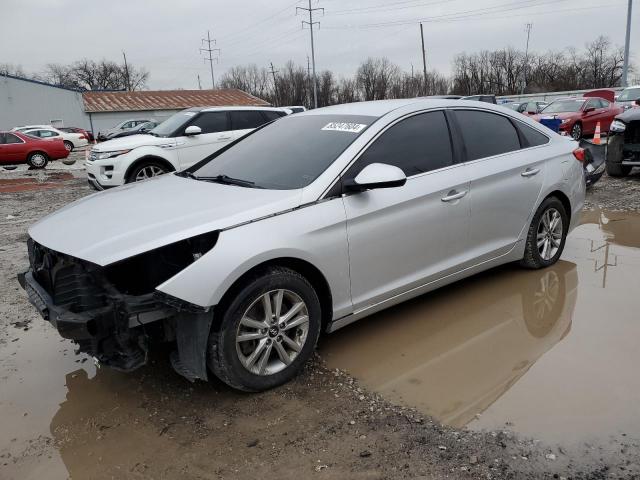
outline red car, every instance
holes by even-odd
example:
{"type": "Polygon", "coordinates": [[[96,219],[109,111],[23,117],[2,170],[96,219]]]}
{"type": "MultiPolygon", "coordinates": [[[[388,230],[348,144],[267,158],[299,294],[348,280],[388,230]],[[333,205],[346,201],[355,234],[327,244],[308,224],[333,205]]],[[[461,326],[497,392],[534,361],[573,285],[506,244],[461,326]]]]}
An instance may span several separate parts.
{"type": "Polygon", "coordinates": [[[573,97],[571,98],[559,99],[554,101],[547,106],[537,115],[533,115],[532,118],[539,121],[542,118],[554,117],[562,120],[559,130],[560,133],[569,135],[577,140],[586,135],[593,135],[595,131],[597,122],[600,122],[600,128],[602,133],[608,132],[611,123],[615,116],[623,112],[622,108],[603,98],[597,97],[573,97]]]}
{"type": "Polygon", "coordinates": [[[58,130],[69,133],[79,133],[85,136],[85,138],[91,143],[95,142],[94,141],[94,137],[93,133],[87,130],[81,128],[75,127],[58,127],[58,130]]]}
{"type": "Polygon", "coordinates": [[[70,153],[65,147],[62,139],[45,140],[13,131],[11,132],[0,132],[0,165],[13,165],[26,163],[33,168],[44,168],[50,160],[54,160],[66,158],[70,153]]]}

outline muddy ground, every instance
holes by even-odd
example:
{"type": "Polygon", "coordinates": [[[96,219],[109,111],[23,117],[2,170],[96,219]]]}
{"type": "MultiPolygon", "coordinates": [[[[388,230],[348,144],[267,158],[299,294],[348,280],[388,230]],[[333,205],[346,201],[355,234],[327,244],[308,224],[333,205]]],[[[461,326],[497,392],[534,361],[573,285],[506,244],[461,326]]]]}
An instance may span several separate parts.
{"type": "Polygon", "coordinates": [[[640,478],[640,387],[637,376],[639,327],[637,294],[633,287],[640,264],[640,173],[621,181],[605,177],[589,192],[585,223],[572,234],[561,263],[542,274],[503,267],[372,317],[368,328],[363,321],[322,339],[318,356],[297,380],[273,391],[253,395],[237,393],[220,382],[191,384],[173,372],[168,361],[169,346],[158,346],[151,353],[151,363],[130,375],[97,368],[39,317],[16,282],[15,275],[26,267],[26,229],[34,220],[89,192],[82,170],[50,170],[46,172],[0,172],[0,279],[3,287],[0,314],[0,479],[61,478],[325,478],[329,479],[462,478],[640,478]]]}

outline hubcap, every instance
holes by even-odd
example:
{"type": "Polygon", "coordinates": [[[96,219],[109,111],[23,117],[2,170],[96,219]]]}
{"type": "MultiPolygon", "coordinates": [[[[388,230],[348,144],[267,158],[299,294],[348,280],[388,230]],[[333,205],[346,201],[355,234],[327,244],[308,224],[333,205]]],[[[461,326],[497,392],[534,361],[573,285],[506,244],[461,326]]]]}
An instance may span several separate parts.
{"type": "Polygon", "coordinates": [[[144,167],[137,173],[136,177],[136,181],[140,181],[143,180],[160,175],[166,172],[161,168],[157,166],[153,165],[149,165],[144,167]]]}
{"type": "Polygon", "coordinates": [[[31,157],[31,160],[34,166],[39,167],[43,166],[45,163],[45,157],[40,154],[36,154],[31,157]]]}
{"type": "Polygon", "coordinates": [[[540,257],[546,261],[551,260],[557,253],[561,245],[563,231],[562,218],[559,212],[554,208],[550,208],[544,212],[539,222],[537,233],[537,246],[540,257]]]}
{"type": "Polygon", "coordinates": [[[255,299],[243,315],[236,333],[236,349],[238,357],[245,368],[253,374],[262,375],[271,375],[284,369],[296,358],[304,346],[307,338],[309,327],[309,317],[307,306],[300,296],[290,290],[280,289],[268,292],[255,299]]]}
{"type": "Polygon", "coordinates": [[[64,145],[67,151],[71,151],[72,150],[72,146],[69,142],[65,142],[64,145]]]}

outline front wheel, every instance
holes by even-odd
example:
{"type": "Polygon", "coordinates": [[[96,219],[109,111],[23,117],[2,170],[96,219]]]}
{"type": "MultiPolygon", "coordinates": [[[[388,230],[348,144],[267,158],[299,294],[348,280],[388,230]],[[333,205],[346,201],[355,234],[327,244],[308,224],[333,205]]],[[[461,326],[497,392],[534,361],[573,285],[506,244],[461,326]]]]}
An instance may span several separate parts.
{"type": "Polygon", "coordinates": [[[527,236],[524,256],[520,264],[527,268],[538,269],[550,266],[557,262],[561,255],[565,244],[569,223],[567,213],[561,201],[555,197],[549,197],[541,204],[533,218],[527,236]]]}
{"type": "Polygon", "coordinates": [[[152,161],[143,161],[133,169],[129,175],[126,183],[131,183],[141,181],[157,176],[167,173],[168,171],[165,166],[164,166],[158,162],[152,161]]]}
{"type": "Polygon", "coordinates": [[[311,284],[302,276],[293,270],[276,267],[246,281],[222,310],[220,324],[212,329],[209,340],[208,365],[218,378],[234,388],[245,391],[263,391],[285,383],[295,377],[314,351],[321,329],[321,311],[319,299],[311,284]]]}
{"type": "Polygon", "coordinates": [[[580,123],[575,123],[571,130],[571,135],[574,140],[578,141],[582,138],[583,132],[583,131],[582,127],[580,123]]]}
{"type": "Polygon", "coordinates": [[[632,167],[628,165],[623,165],[618,163],[606,162],[605,168],[608,175],[612,177],[624,177],[628,175],[631,171],[632,167]]]}

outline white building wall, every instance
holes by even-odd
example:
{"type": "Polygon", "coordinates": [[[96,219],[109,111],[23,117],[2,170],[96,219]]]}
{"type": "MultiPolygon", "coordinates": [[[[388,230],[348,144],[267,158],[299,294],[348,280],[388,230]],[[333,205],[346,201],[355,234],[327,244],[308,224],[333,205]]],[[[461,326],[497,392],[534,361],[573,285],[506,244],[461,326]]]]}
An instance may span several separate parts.
{"type": "Polygon", "coordinates": [[[89,116],[85,113],[81,93],[37,82],[0,75],[0,130],[8,130],[16,126],[32,124],[51,124],[58,126],[89,128],[89,116]]]}

